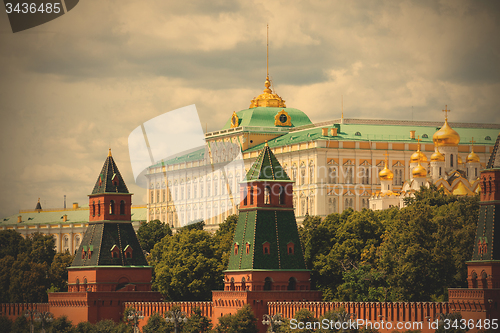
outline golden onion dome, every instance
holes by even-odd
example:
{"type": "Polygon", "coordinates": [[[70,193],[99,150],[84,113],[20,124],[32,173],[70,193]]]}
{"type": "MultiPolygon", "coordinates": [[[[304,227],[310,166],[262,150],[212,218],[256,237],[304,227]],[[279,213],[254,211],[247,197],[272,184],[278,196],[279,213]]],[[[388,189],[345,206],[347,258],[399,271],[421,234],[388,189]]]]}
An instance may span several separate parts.
{"type": "Polygon", "coordinates": [[[414,169],[413,167],[412,174],[414,178],[423,178],[427,176],[427,172],[425,168],[419,163],[414,169]]]}
{"type": "Polygon", "coordinates": [[[460,140],[460,135],[454,130],[449,126],[447,119],[445,119],[445,122],[441,129],[434,133],[433,137],[433,141],[436,147],[437,146],[456,146],[459,144],[460,140]]]}
{"type": "Polygon", "coordinates": [[[467,156],[466,163],[479,163],[480,161],[480,159],[478,155],[472,150],[470,154],[467,156]]]}
{"type": "Polygon", "coordinates": [[[463,161],[461,157],[460,156],[460,155],[457,156],[458,164],[459,165],[463,165],[463,161]]]}
{"type": "Polygon", "coordinates": [[[420,161],[421,163],[425,163],[428,162],[426,155],[420,151],[420,148],[419,150],[413,153],[410,158],[410,163],[416,163],[420,161]]]}
{"type": "Polygon", "coordinates": [[[388,180],[393,180],[394,176],[393,172],[389,169],[387,167],[387,163],[384,168],[384,169],[379,172],[379,177],[381,181],[388,180]]]}
{"type": "Polygon", "coordinates": [[[431,156],[431,162],[443,162],[445,161],[445,157],[436,149],[434,153],[431,156]]]}
{"type": "Polygon", "coordinates": [[[262,107],[281,107],[286,108],[285,101],[278,95],[273,93],[271,89],[270,90],[271,84],[269,78],[269,76],[266,77],[265,86],[266,87],[263,91],[263,93],[258,96],[251,101],[249,108],[262,107]]]}

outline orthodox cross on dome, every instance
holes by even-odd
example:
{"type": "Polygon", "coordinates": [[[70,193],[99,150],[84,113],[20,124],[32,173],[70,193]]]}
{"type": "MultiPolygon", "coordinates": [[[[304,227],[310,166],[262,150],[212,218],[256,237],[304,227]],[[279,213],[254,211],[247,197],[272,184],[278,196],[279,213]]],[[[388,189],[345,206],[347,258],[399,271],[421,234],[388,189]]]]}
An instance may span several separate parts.
{"type": "Polygon", "coordinates": [[[441,111],[445,112],[445,120],[447,120],[447,116],[448,112],[450,112],[452,111],[447,109],[447,105],[445,105],[445,110],[443,110],[441,111]]]}
{"type": "Polygon", "coordinates": [[[385,156],[385,164],[387,167],[388,163],[388,157],[389,155],[387,150],[383,155],[385,156]]]}
{"type": "Polygon", "coordinates": [[[473,145],[476,141],[475,142],[473,136],[471,140],[472,141],[468,141],[471,143],[472,147],[473,145]]]}

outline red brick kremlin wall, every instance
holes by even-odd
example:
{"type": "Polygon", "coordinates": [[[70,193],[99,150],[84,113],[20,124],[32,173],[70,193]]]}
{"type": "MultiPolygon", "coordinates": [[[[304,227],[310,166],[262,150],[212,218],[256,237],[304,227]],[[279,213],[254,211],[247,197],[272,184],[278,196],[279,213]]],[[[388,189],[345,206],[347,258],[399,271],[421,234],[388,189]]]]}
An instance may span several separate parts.
{"type": "Polygon", "coordinates": [[[0,305],[0,315],[5,316],[12,320],[14,320],[18,317],[23,315],[25,310],[36,310],[39,312],[44,312],[49,311],[49,303],[4,303],[0,305]]]}

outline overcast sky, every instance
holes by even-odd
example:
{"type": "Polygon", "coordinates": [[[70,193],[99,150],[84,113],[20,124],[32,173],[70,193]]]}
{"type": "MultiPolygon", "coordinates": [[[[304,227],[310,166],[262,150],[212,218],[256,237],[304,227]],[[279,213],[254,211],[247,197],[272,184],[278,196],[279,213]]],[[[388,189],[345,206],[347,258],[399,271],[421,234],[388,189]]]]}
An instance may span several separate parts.
{"type": "Polygon", "coordinates": [[[500,1],[274,1],[224,0],[202,1],[173,1],[83,0],[70,12],[51,22],[13,35],[5,12],[0,15],[0,217],[16,214],[19,209],[34,209],[39,196],[44,208],[62,207],[65,194],[69,205],[76,201],[85,205],[110,148],[130,190],[135,193],[133,204],[146,203],[146,192],[134,184],[127,144],[128,135],[140,124],[165,112],[195,103],[202,125],[210,131],[220,129],[233,112],[248,108],[251,100],[263,90],[266,71],[266,23],[270,26],[270,72],[276,92],[286,100],[286,105],[306,112],[314,123],[339,117],[343,94],[345,118],[412,119],[412,106],[415,120],[442,121],[445,103],[451,111],[450,121],[500,123],[500,28],[500,1]]]}

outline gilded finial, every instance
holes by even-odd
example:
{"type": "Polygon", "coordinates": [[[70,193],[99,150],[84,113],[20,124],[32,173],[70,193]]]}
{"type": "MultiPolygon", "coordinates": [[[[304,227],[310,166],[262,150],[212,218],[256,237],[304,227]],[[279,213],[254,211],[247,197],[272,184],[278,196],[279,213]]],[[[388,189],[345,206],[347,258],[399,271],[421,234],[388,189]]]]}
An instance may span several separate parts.
{"type": "Polygon", "coordinates": [[[40,202],[40,198],[38,198],[38,204],[40,202]]]}
{"type": "Polygon", "coordinates": [[[447,104],[445,107],[445,108],[446,109],[441,111],[445,112],[445,119],[447,122],[447,113],[451,111],[452,110],[448,110],[447,108],[447,104]]]}
{"type": "Polygon", "coordinates": [[[269,141],[265,140],[265,147],[268,147],[268,142],[269,141]]]}
{"type": "Polygon", "coordinates": [[[111,152],[111,148],[109,148],[108,155],[108,157],[111,157],[112,156],[111,152]]]}

